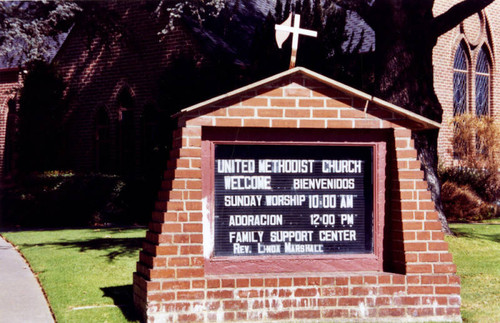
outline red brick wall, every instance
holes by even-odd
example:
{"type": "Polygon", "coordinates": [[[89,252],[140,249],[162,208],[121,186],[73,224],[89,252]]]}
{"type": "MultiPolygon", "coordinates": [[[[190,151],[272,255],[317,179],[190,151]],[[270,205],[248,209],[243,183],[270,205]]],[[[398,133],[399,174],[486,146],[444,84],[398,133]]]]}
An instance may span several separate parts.
{"type": "MultiPolygon", "coordinates": [[[[450,121],[453,116],[453,65],[455,53],[460,42],[464,41],[468,48],[469,59],[468,70],[469,77],[468,90],[468,107],[471,112],[475,112],[475,84],[474,73],[476,68],[477,56],[482,46],[486,44],[490,51],[490,56],[492,60],[490,75],[490,114],[496,118],[500,118],[500,71],[497,61],[500,56],[500,24],[498,18],[500,14],[500,2],[495,1],[481,12],[482,20],[478,14],[470,17],[461,24],[440,37],[433,51],[434,75],[434,83],[435,91],[443,108],[443,126],[440,131],[438,153],[442,162],[450,164],[452,160],[452,147],[450,143],[453,131],[450,121]]],[[[436,0],[433,9],[435,16],[440,15],[460,0],[436,0]]]]}
{"type": "MultiPolygon", "coordinates": [[[[15,89],[20,86],[19,79],[19,73],[17,69],[5,69],[0,71],[0,181],[5,174],[4,173],[4,166],[7,161],[5,159],[6,138],[7,134],[7,125],[9,113],[9,105],[8,107],[9,100],[15,98],[16,94],[15,89]]],[[[10,111],[11,113],[15,111],[10,111]]]]}
{"type": "Polygon", "coordinates": [[[89,39],[88,31],[79,24],[74,27],[63,46],[54,60],[68,85],[65,94],[69,107],[64,126],[69,130],[67,141],[68,164],[78,170],[94,170],[96,161],[94,142],[97,109],[104,108],[108,112],[111,125],[111,148],[112,164],[118,166],[118,123],[119,109],[117,99],[118,92],[124,87],[130,88],[134,101],[135,168],[140,168],[140,159],[142,135],[141,130],[141,117],[145,106],[149,104],[155,105],[158,97],[158,81],[161,74],[177,55],[181,54],[189,57],[195,55],[197,46],[191,36],[180,27],[168,33],[162,42],[158,33],[166,24],[157,21],[150,10],[145,7],[146,1],[117,1],[110,3],[111,9],[118,11],[120,15],[119,23],[126,26],[126,35],[120,38],[115,37],[104,41],[96,37],[89,39]]]}
{"type": "Polygon", "coordinates": [[[432,202],[411,137],[411,131],[404,127],[396,115],[371,104],[366,114],[363,110],[366,102],[345,94],[305,77],[294,75],[246,92],[233,98],[182,114],[179,118],[179,129],[175,132],[173,147],[159,198],[134,277],[134,296],[136,305],[149,322],[177,321],[262,320],[330,320],[334,318],[353,318],[360,319],[402,317],[406,320],[439,319],[460,320],[460,284],[432,202]],[[249,127],[290,129],[353,129],[360,132],[377,129],[389,129],[393,134],[393,142],[389,143],[387,160],[389,167],[387,188],[384,272],[360,272],[214,275],[206,276],[204,269],[204,231],[208,227],[205,201],[202,200],[202,137],[204,127],[249,127]]]}

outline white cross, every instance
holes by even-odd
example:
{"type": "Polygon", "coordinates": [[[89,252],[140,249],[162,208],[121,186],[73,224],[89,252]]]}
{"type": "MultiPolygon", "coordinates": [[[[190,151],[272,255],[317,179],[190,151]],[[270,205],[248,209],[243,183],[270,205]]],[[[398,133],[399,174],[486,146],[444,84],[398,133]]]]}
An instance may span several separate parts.
{"type": "Polygon", "coordinates": [[[290,33],[294,34],[293,35],[292,42],[292,50],[290,64],[289,68],[295,67],[298,45],[299,34],[313,37],[317,37],[317,32],[315,31],[300,28],[300,15],[295,13],[294,23],[292,27],[291,25],[292,13],[281,25],[275,25],[276,35],[276,40],[280,49],[285,40],[289,37],[290,33]]]}

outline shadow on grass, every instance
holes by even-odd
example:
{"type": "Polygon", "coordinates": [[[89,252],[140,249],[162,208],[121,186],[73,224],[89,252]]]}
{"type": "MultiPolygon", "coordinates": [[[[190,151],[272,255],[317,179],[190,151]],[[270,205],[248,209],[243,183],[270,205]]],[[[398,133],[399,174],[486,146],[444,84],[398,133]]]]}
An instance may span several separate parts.
{"type": "Polygon", "coordinates": [[[464,237],[474,239],[478,239],[496,242],[500,244],[500,234],[496,233],[497,232],[489,234],[482,232],[479,230],[472,230],[469,228],[453,228],[452,231],[457,237],[464,237]]]}
{"type": "Polygon", "coordinates": [[[21,244],[26,247],[39,246],[58,246],[64,248],[78,248],[80,252],[85,252],[91,250],[109,250],[106,256],[110,262],[114,261],[117,257],[126,256],[134,256],[137,251],[141,248],[144,238],[94,238],[96,239],[80,240],[66,241],[46,243],[36,244],[21,244]]]}
{"type": "Polygon", "coordinates": [[[123,285],[121,286],[109,287],[101,288],[104,294],[103,297],[108,297],[112,299],[114,303],[122,312],[126,319],[130,322],[136,322],[140,320],[140,316],[138,314],[135,310],[133,302],[133,285],[123,285]]]}

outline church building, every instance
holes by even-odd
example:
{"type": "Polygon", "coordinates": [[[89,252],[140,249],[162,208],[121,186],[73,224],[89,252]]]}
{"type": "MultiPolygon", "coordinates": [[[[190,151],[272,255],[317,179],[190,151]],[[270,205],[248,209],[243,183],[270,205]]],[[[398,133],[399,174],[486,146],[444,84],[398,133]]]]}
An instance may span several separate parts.
{"type": "MultiPolygon", "coordinates": [[[[173,130],[165,126],[174,112],[164,107],[169,105],[168,99],[162,103],[159,83],[162,76],[178,57],[187,57],[201,64],[209,58],[207,44],[201,40],[195,29],[181,25],[164,36],[160,33],[165,24],[152,18],[151,2],[145,1],[113,3],[122,24],[133,27],[127,35],[106,44],[98,37],[91,39],[83,26],[75,25],[53,59],[67,86],[64,93],[68,108],[62,123],[66,134],[64,141],[64,159],[69,170],[127,174],[139,174],[150,167],[159,150],[168,149],[157,144],[173,130]]],[[[453,134],[452,117],[467,112],[483,115],[500,116],[500,69],[497,63],[500,52],[500,2],[495,1],[479,13],[472,16],[450,31],[439,38],[433,52],[435,92],[444,110],[439,140],[439,155],[442,162],[451,165],[454,160],[453,147],[450,141],[453,134]]],[[[15,130],[14,121],[18,106],[16,93],[13,89],[21,84],[20,70],[6,66],[0,69],[0,177],[8,177],[15,166],[15,155],[9,143],[15,130]]],[[[436,0],[434,4],[434,16],[444,12],[459,1],[436,0]]],[[[274,7],[273,1],[266,1],[261,13],[274,7]]]]}

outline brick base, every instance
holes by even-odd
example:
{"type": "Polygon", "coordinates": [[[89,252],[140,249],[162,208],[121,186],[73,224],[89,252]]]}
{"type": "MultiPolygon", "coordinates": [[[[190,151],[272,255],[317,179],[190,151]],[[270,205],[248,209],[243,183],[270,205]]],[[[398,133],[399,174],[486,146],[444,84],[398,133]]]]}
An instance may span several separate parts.
{"type": "Polygon", "coordinates": [[[203,279],[165,280],[160,284],[153,286],[139,275],[134,276],[136,306],[143,310],[148,322],[181,321],[219,321],[223,320],[252,321],[294,320],[331,321],[335,319],[372,322],[375,318],[385,321],[428,321],[460,321],[460,287],[458,278],[454,275],[406,275],[383,273],[364,273],[355,275],[276,277],[236,277],[203,279]],[[149,283],[147,301],[139,297],[138,293],[145,295],[144,289],[149,283]]]}

